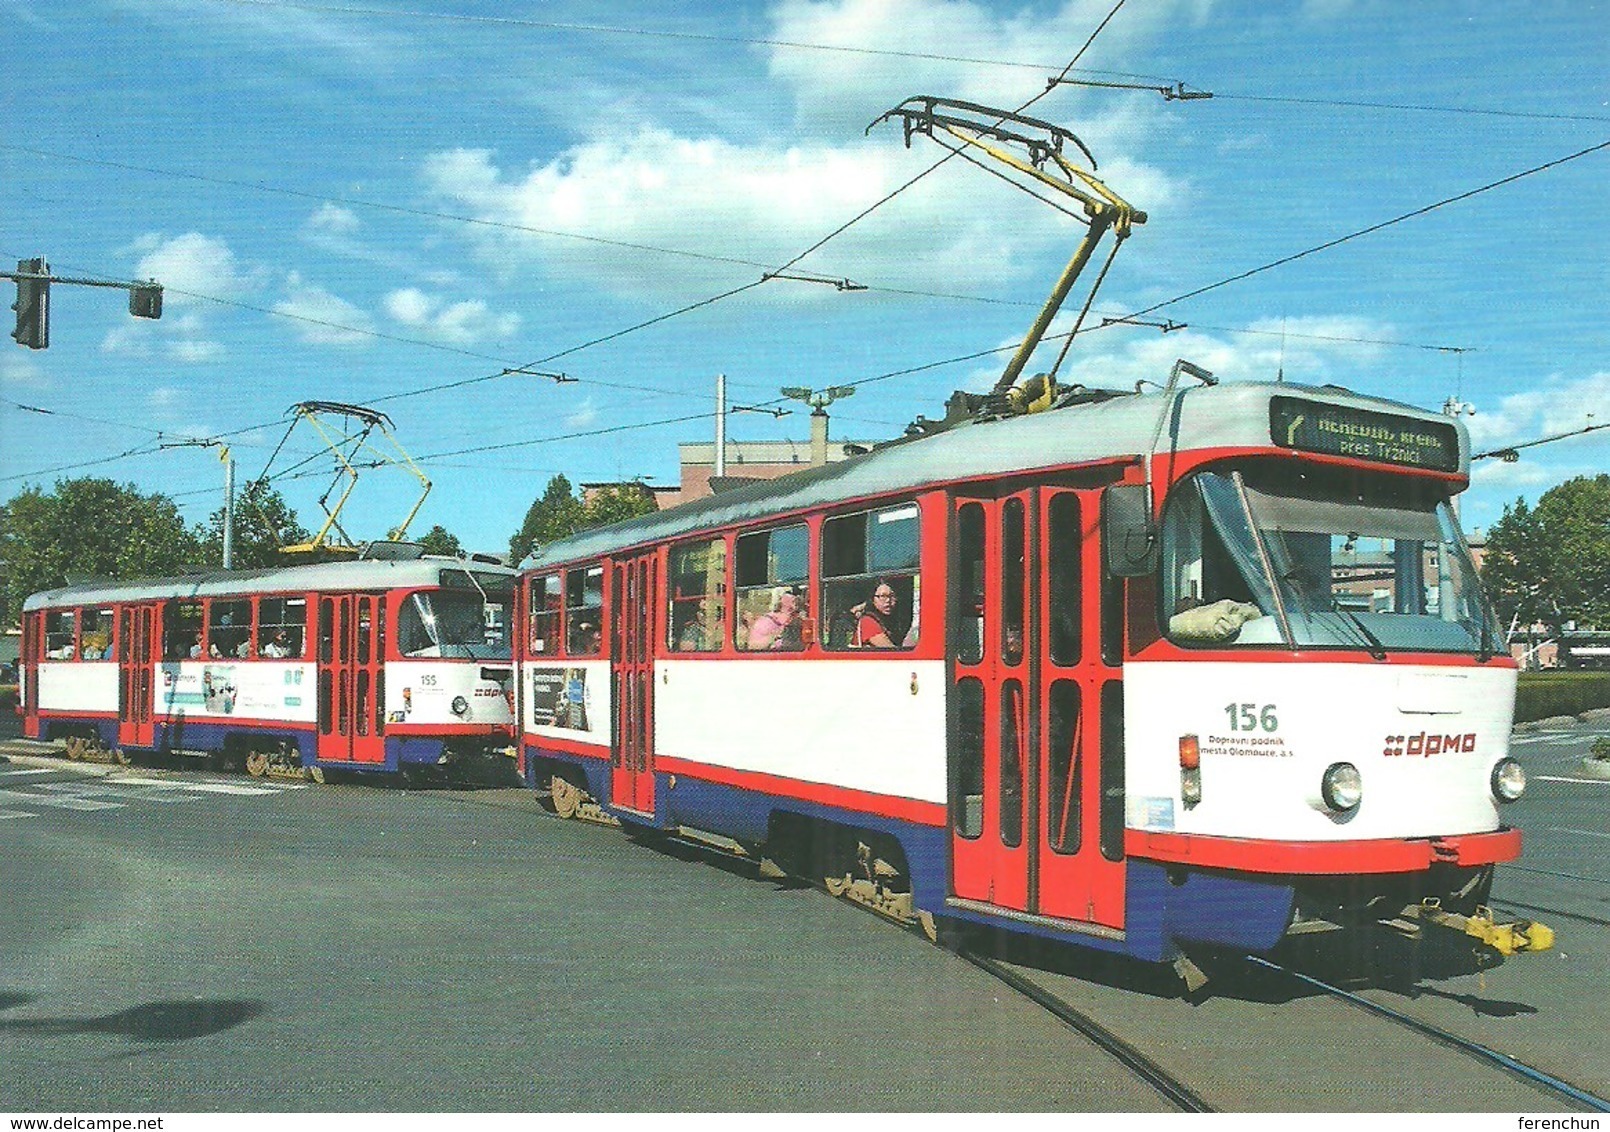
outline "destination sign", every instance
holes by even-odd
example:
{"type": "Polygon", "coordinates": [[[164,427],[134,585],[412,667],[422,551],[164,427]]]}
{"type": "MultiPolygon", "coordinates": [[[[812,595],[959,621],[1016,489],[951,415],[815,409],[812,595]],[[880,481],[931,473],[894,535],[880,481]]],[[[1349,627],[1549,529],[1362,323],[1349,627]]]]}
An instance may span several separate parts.
{"type": "Polygon", "coordinates": [[[1270,402],[1270,435],[1275,444],[1291,449],[1349,457],[1376,462],[1454,472],[1459,468],[1458,432],[1453,423],[1429,421],[1286,396],[1274,396],[1270,402]]]}

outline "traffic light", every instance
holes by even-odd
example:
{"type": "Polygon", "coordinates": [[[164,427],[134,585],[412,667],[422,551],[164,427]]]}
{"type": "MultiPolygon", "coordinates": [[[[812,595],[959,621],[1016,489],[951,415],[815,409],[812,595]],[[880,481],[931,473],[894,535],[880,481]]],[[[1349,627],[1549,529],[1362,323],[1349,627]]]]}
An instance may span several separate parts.
{"type": "MultiPolygon", "coordinates": [[[[21,345],[33,349],[48,348],[49,278],[18,278],[17,283],[17,299],[12,308],[17,314],[16,327],[11,336],[21,345]]],[[[49,276],[49,267],[43,257],[18,261],[17,270],[19,275],[49,276]]]]}
{"type": "Polygon", "coordinates": [[[160,284],[148,283],[131,286],[129,296],[129,311],[132,316],[158,320],[161,316],[163,289],[160,284]]]}

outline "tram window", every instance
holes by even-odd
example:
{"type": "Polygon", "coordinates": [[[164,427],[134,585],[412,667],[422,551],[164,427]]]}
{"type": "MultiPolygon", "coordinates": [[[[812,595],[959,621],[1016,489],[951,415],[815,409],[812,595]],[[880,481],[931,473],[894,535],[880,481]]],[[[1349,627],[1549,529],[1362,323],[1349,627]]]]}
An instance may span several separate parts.
{"type": "Polygon", "coordinates": [[[529,579],[528,599],[529,617],[528,635],[529,653],[535,656],[546,655],[558,651],[562,598],[561,580],[558,574],[529,579]]]}
{"type": "Polygon", "coordinates": [[[252,636],[251,617],[251,604],[249,600],[222,601],[216,599],[209,603],[208,618],[208,634],[209,656],[244,657],[248,655],[252,636]]]}
{"type": "Polygon", "coordinates": [[[984,763],[984,692],[981,680],[969,677],[959,680],[955,686],[952,742],[951,817],[954,833],[969,840],[981,837],[983,826],[984,763]]]}
{"type": "Polygon", "coordinates": [[[802,651],[811,639],[811,622],[807,597],[809,550],[808,530],[803,523],[775,530],[744,535],[737,539],[735,554],[735,580],[738,610],[734,642],[740,650],[802,651]]]}
{"type": "Polygon", "coordinates": [[[726,582],[726,544],[724,538],[673,547],[670,554],[669,648],[679,652],[711,652],[721,650],[724,633],[726,582]]]}
{"type": "Polygon", "coordinates": [[[920,514],[916,503],[827,519],[822,526],[822,608],[827,629],[824,644],[831,649],[902,649],[916,646],[920,621],[920,514]]]}
{"type": "Polygon", "coordinates": [[[1124,855],[1125,796],[1124,773],[1125,756],[1123,683],[1116,680],[1107,682],[1102,686],[1100,706],[1101,710],[1099,844],[1102,856],[1111,861],[1121,860],[1124,855]]]}
{"type": "Polygon", "coordinates": [[[91,607],[81,610],[81,656],[83,660],[114,659],[112,644],[115,611],[110,608],[91,607]]]}
{"type": "Polygon", "coordinates": [[[69,610],[48,611],[45,616],[45,658],[55,660],[73,660],[77,654],[77,610],[69,610]]]}
{"type": "Polygon", "coordinates": [[[603,566],[593,566],[566,571],[565,610],[569,654],[575,656],[598,655],[602,650],[603,616],[603,566]]]}
{"type": "Polygon", "coordinates": [[[183,601],[169,602],[165,619],[165,632],[163,654],[166,660],[178,660],[201,657],[203,638],[203,608],[201,602],[183,601]]]}
{"type": "Polygon", "coordinates": [[[983,507],[976,503],[967,503],[960,508],[957,521],[956,583],[953,631],[958,662],[965,664],[979,664],[983,656],[983,626],[985,531],[983,507]]]}
{"type": "Polygon", "coordinates": [[[1001,656],[1004,663],[1014,665],[1021,663],[1024,653],[1026,573],[1027,569],[1025,516],[1022,499],[1012,498],[1007,500],[1002,509],[1001,582],[1001,656]]]}
{"type": "Polygon", "coordinates": [[[1060,854],[1076,854],[1081,846],[1082,778],[1082,728],[1080,724],[1081,695],[1079,685],[1072,680],[1057,680],[1051,684],[1048,700],[1049,717],[1047,841],[1053,851],[1060,854]]]}
{"type": "Polygon", "coordinates": [[[1001,842],[1005,847],[1014,848],[1022,844],[1024,800],[1022,752],[1026,744],[1027,723],[1022,683],[1015,679],[1004,681],[1001,687],[1000,750],[1000,786],[999,813],[1001,842]]]}
{"type": "Polygon", "coordinates": [[[1049,652],[1052,663],[1069,667],[1078,662],[1081,652],[1082,571],[1081,550],[1082,534],[1079,497],[1071,492],[1056,494],[1049,502],[1048,517],[1049,652]]]}
{"type": "Polygon", "coordinates": [[[298,658],[304,655],[307,612],[306,598],[288,598],[264,597],[258,602],[258,655],[267,658],[298,658]]]}

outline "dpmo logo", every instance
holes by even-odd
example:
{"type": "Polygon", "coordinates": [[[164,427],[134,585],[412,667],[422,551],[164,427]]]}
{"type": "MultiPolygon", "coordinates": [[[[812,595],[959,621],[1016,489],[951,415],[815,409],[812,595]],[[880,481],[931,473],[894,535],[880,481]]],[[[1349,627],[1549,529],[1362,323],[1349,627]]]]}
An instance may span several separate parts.
{"type": "Polygon", "coordinates": [[[1446,734],[1422,732],[1414,735],[1390,735],[1386,737],[1383,752],[1384,757],[1427,757],[1444,753],[1472,753],[1476,750],[1477,740],[1476,733],[1446,734]]]}

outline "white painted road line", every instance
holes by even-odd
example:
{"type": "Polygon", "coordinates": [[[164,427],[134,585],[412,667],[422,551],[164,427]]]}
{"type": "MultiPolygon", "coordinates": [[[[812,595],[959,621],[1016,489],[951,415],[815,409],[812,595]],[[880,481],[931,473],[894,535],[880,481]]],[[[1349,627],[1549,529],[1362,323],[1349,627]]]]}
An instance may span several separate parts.
{"type": "Polygon", "coordinates": [[[112,785],[136,785],[160,789],[240,796],[259,796],[276,794],[288,789],[304,789],[304,785],[292,784],[284,786],[254,786],[209,782],[193,782],[133,777],[120,777],[112,780],[112,785]]]}
{"type": "Polygon", "coordinates": [[[0,811],[0,820],[16,818],[27,818],[36,817],[39,815],[26,811],[0,811]]]}
{"type": "Polygon", "coordinates": [[[20,769],[0,770],[0,777],[13,777],[34,776],[61,773],[57,768],[38,768],[20,769]]]}
{"type": "Polygon", "coordinates": [[[84,798],[62,795],[42,795],[9,790],[0,790],[0,801],[23,802],[27,804],[82,811],[91,811],[125,807],[123,803],[102,802],[84,798]]]}
{"type": "Polygon", "coordinates": [[[1586,779],[1574,777],[1549,776],[1544,775],[1530,776],[1537,781],[1545,781],[1592,785],[1604,787],[1610,787],[1610,780],[1594,779],[1586,779]]]}

